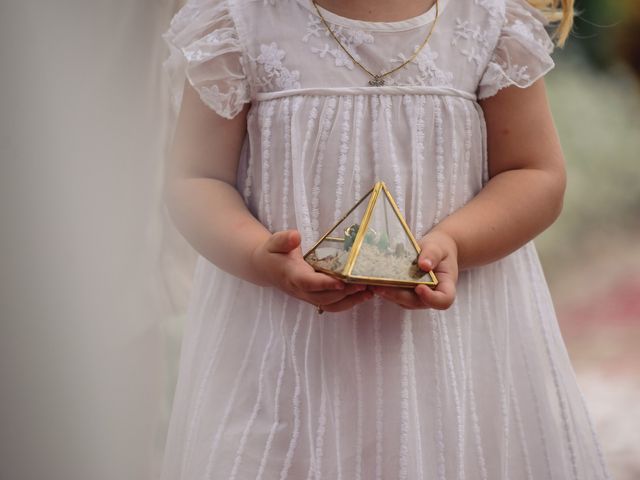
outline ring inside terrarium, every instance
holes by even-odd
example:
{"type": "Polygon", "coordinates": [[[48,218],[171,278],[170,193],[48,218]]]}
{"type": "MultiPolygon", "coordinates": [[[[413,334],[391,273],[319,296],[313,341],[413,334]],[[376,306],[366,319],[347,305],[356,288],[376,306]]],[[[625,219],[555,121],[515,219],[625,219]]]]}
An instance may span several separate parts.
{"type": "Polygon", "coordinates": [[[347,213],[305,256],[305,260],[317,270],[343,279],[349,282],[383,285],[412,286],[423,283],[433,287],[438,283],[433,273],[423,271],[417,267],[418,247],[388,191],[382,182],[380,182],[347,213]]]}

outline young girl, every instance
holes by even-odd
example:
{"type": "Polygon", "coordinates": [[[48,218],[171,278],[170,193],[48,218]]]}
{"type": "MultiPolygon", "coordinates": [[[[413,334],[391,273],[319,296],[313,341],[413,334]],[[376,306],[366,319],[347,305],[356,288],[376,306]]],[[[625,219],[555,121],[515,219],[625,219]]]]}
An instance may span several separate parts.
{"type": "MultiPolygon", "coordinates": [[[[532,239],[558,218],[565,188],[564,162],[541,77],[553,67],[547,17],[523,0],[191,0],[174,18],[165,37],[173,51],[168,62],[180,111],[166,182],[166,201],[176,225],[199,253],[163,472],[164,480],[447,479],[531,479],[584,480],[609,477],[558,328],[554,310],[532,239]],[[385,181],[421,246],[420,267],[434,270],[440,282],[435,291],[425,286],[408,289],[347,284],[315,271],[301,258],[308,248],[378,180],[385,181]]],[[[563,32],[570,26],[571,2],[566,2],[563,32]]],[[[537,2],[549,12],[557,2],[537,2]]]]}

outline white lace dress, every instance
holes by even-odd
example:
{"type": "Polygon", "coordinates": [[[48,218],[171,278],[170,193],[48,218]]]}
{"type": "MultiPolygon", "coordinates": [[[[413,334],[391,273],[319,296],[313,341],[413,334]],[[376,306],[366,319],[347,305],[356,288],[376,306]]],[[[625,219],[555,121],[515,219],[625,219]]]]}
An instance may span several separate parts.
{"type": "MultiPolygon", "coordinates": [[[[200,256],[197,263],[163,472],[165,480],[306,480],[533,479],[582,480],[609,478],[602,455],[563,343],[548,290],[534,245],[530,243],[495,263],[461,272],[455,304],[447,311],[407,311],[377,298],[345,313],[317,315],[314,307],[271,288],[262,288],[229,275],[200,256]]],[[[205,103],[224,117],[234,117],[246,102],[252,102],[236,185],[251,211],[271,231],[299,228],[305,250],[378,180],[386,182],[417,237],[474,197],[487,181],[486,133],[482,111],[477,102],[512,84],[525,88],[552,68],[551,45],[540,14],[523,0],[440,0],[440,17],[430,43],[411,64],[392,75],[386,87],[368,87],[369,76],[351,62],[325,30],[309,0],[192,0],[175,16],[165,38],[173,51],[166,65],[173,78],[177,106],[185,74],[205,103]]],[[[404,61],[423,40],[435,17],[434,7],[420,16],[398,22],[364,22],[323,11],[346,47],[371,70],[384,71],[404,61]]]]}

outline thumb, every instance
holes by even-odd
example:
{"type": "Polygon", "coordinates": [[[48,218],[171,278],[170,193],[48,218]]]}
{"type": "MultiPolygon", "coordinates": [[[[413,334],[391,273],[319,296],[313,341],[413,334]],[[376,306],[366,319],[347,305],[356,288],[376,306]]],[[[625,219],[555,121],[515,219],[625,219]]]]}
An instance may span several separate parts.
{"type": "Polygon", "coordinates": [[[418,261],[418,266],[425,271],[429,271],[435,268],[443,259],[445,255],[445,252],[441,245],[428,239],[421,244],[422,249],[418,261]]]}
{"type": "Polygon", "coordinates": [[[301,242],[301,238],[299,232],[296,230],[288,230],[274,233],[267,241],[266,246],[268,252],[273,253],[281,253],[285,254],[297,248],[301,242]]]}

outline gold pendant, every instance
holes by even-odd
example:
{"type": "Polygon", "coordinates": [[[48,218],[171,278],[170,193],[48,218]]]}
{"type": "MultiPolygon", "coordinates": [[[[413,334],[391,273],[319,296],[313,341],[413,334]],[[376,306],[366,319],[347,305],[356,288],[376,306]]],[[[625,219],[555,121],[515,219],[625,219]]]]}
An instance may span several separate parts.
{"type": "Polygon", "coordinates": [[[382,78],[376,75],[377,76],[373,76],[373,78],[367,83],[371,86],[375,86],[377,87],[386,85],[385,84],[385,80],[382,78]]]}

